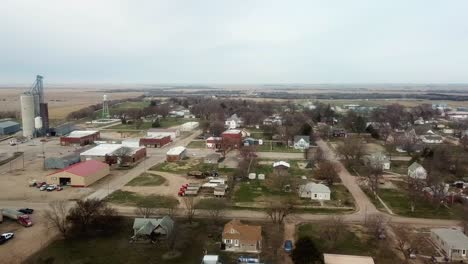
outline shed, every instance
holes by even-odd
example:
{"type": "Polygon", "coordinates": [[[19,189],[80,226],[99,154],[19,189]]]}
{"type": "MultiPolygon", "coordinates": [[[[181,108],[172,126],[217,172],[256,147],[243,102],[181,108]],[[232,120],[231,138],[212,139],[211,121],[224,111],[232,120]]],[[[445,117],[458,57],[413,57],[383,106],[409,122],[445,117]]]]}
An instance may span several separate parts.
{"type": "Polygon", "coordinates": [[[86,131],[82,130],[84,131],[74,131],[69,134],[70,135],[60,137],[60,144],[63,146],[73,145],[76,146],[82,146],[92,144],[97,140],[100,138],[100,132],[98,131],[86,131]]]}
{"type": "Polygon", "coordinates": [[[468,237],[461,231],[457,229],[441,228],[431,229],[431,238],[435,244],[437,244],[445,253],[449,259],[458,260],[464,260],[468,259],[468,237]]]}
{"type": "Polygon", "coordinates": [[[0,122],[0,135],[6,135],[13,134],[19,131],[20,129],[20,124],[16,122],[7,120],[9,121],[4,121],[0,122]]]}
{"type": "Polygon", "coordinates": [[[163,136],[170,136],[171,140],[173,140],[177,137],[180,136],[180,130],[178,129],[170,129],[156,128],[152,128],[148,130],[147,135],[148,137],[163,136]]]}
{"type": "Polygon", "coordinates": [[[168,162],[172,162],[181,160],[186,157],[186,148],[182,146],[178,146],[180,147],[176,147],[172,148],[167,152],[166,159],[168,162]]]}
{"type": "Polygon", "coordinates": [[[106,176],[110,173],[109,165],[102,162],[93,160],[87,161],[75,164],[53,173],[46,176],[46,181],[48,184],[65,185],[69,185],[75,187],[84,187],[88,186],[102,178],[106,176]]]}
{"type": "Polygon", "coordinates": [[[134,233],[134,237],[143,236],[161,236],[166,237],[171,234],[174,227],[174,222],[169,216],[165,216],[161,218],[135,218],[133,226],[134,233]]]}
{"type": "Polygon", "coordinates": [[[79,153],[72,153],[70,154],[58,157],[49,157],[45,159],[45,168],[48,169],[63,169],[67,167],[80,162],[80,157],[79,153]]]}

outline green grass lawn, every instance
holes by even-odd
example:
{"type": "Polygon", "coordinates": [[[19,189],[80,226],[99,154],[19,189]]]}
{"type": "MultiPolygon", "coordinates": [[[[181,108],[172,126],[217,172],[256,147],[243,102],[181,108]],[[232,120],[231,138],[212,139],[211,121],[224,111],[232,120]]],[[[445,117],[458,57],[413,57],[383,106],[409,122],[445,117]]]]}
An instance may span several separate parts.
{"type": "Polygon", "coordinates": [[[456,204],[451,207],[447,208],[443,206],[437,208],[428,201],[424,199],[421,199],[416,202],[415,211],[411,213],[410,201],[406,193],[400,190],[396,189],[382,189],[379,191],[379,195],[384,202],[389,206],[394,213],[399,215],[411,217],[425,218],[444,219],[461,219],[463,212],[462,205],[456,204]]]}
{"type": "Polygon", "coordinates": [[[250,183],[246,182],[239,183],[239,187],[235,192],[233,198],[234,202],[254,202],[256,198],[261,196],[265,194],[267,190],[265,186],[258,181],[251,181],[250,183]]]}
{"type": "Polygon", "coordinates": [[[340,238],[334,244],[326,239],[324,239],[321,235],[323,231],[320,224],[303,224],[298,227],[297,233],[299,237],[310,237],[321,252],[327,253],[344,254],[366,256],[372,256],[377,263],[389,264],[393,264],[397,258],[391,250],[388,250],[387,241],[380,241],[367,234],[367,230],[359,226],[346,226],[340,238]]]}
{"type": "Polygon", "coordinates": [[[408,161],[392,161],[391,164],[390,171],[404,175],[407,175],[408,167],[410,164],[410,162],[408,161]]]}
{"type": "Polygon", "coordinates": [[[201,159],[196,159],[188,158],[190,159],[174,162],[164,162],[156,165],[150,168],[150,170],[155,171],[159,171],[173,173],[186,173],[190,171],[207,171],[218,170],[217,165],[213,164],[204,164],[201,159]]]}
{"type": "Polygon", "coordinates": [[[147,130],[151,128],[152,127],[152,123],[150,122],[144,122],[138,127],[134,124],[117,124],[108,128],[108,129],[123,130],[147,130]]]}
{"type": "Polygon", "coordinates": [[[193,140],[195,141],[191,141],[187,146],[187,148],[206,148],[206,142],[202,140],[193,140]]]}
{"type": "Polygon", "coordinates": [[[133,179],[128,183],[127,182],[126,186],[158,186],[164,184],[166,181],[166,179],[159,175],[148,173],[142,173],[137,177],[133,179]]]}
{"type": "Polygon", "coordinates": [[[338,184],[331,186],[331,198],[332,200],[328,202],[324,202],[327,204],[331,204],[330,203],[337,206],[354,206],[354,200],[351,194],[348,190],[344,185],[336,185],[338,184]]]}
{"type": "Polygon", "coordinates": [[[126,206],[135,206],[139,203],[143,202],[151,204],[156,208],[166,208],[173,203],[178,204],[178,200],[171,196],[156,195],[156,194],[147,196],[127,191],[117,190],[105,198],[108,202],[126,206]]]}
{"type": "Polygon", "coordinates": [[[265,140],[264,142],[263,140],[263,145],[258,145],[256,146],[256,150],[259,152],[276,152],[295,153],[300,153],[304,151],[300,150],[297,150],[291,147],[289,147],[283,144],[284,145],[278,145],[271,141],[267,140],[265,140]]]}
{"type": "MultiPolygon", "coordinates": [[[[168,117],[165,119],[161,118],[160,121],[160,127],[158,128],[167,128],[175,126],[181,125],[187,122],[196,122],[199,120],[197,119],[188,119],[182,118],[168,117]]],[[[109,129],[124,130],[147,130],[151,128],[152,128],[152,122],[143,122],[138,129],[135,124],[117,124],[113,126],[109,127],[109,129]]]]}

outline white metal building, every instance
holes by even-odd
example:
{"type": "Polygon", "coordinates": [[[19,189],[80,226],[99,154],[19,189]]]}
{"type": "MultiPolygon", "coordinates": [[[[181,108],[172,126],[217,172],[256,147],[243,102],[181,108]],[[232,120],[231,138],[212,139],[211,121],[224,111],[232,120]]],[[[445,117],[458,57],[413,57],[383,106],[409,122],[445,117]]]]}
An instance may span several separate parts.
{"type": "Polygon", "coordinates": [[[313,200],[330,200],[331,198],[331,193],[330,188],[323,184],[319,184],[311,182],[308,183],[300,186],[299,187],[299,196],[302,198],[309,198],[313,200]]]}
{"type": "Polygon", "coordinates": [[[468,237],[464,233],[457,229],[441,228],[431,229],[431,237],[434,243],[438,245],[445,253],[449,259],[456,260],[464,260],[468,259],[468,237]]]}
{"type": "Polygon", "coordinates": [[[199,126],[199,122],[187,122],[185,123],[180,126],[180,130],[183,131],[192,131],[198,128],[199,126]]]}

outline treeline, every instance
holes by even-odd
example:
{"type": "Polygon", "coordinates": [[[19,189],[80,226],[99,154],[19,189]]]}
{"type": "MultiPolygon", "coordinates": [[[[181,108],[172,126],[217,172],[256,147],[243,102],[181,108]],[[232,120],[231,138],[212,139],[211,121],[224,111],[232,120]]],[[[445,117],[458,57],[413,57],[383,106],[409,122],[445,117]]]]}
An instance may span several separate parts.
{"type": "MultiPolygon", "coordinates": [[[[91,118],[95,118],[96,116],[96,112],[102,109],[102,103],[98,103],[100,104],[95,104],[81,109],[70,113],[67,116],[67,120],[76,120],[89,117],[91,118]]],[[[120,103],[127,102],[138,102],[142,100],[146,96],[141,96],[133,98],[125,99],[112,100],[108,101],[109,108],[110,107],[120,103]]]]}
{"type": "Polygon", "coordinates": [[[259,94],[255,97],[277,99],[325,99],[329,100],[344,99],[363,99],[361,100],[370,99],[411,99],[434,100],[464,101],[468,100],[468,96],[460,95],[456,95],[437,93],[411,94],[391,93],[387,94],[381,93],[330,93],[308,94],[297,93],[279,92],[264,92],[259,94]]]}

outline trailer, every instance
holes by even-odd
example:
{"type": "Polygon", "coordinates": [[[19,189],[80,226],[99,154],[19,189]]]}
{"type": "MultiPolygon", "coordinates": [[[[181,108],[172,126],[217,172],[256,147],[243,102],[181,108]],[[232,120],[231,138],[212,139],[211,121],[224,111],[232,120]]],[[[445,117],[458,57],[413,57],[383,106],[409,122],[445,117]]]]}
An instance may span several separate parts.
{"type": "Polygon", "coordinates": [[[2,221],[3,219],[3,217],[9,218],[16,221],[20,224],[26,227],[29,227],[33,225],[33,223],[29,216],[30,215],[25,214],[13,209],[1,209],[0,211],[0,215],[2,215],[0,218],[2,221]]]}

